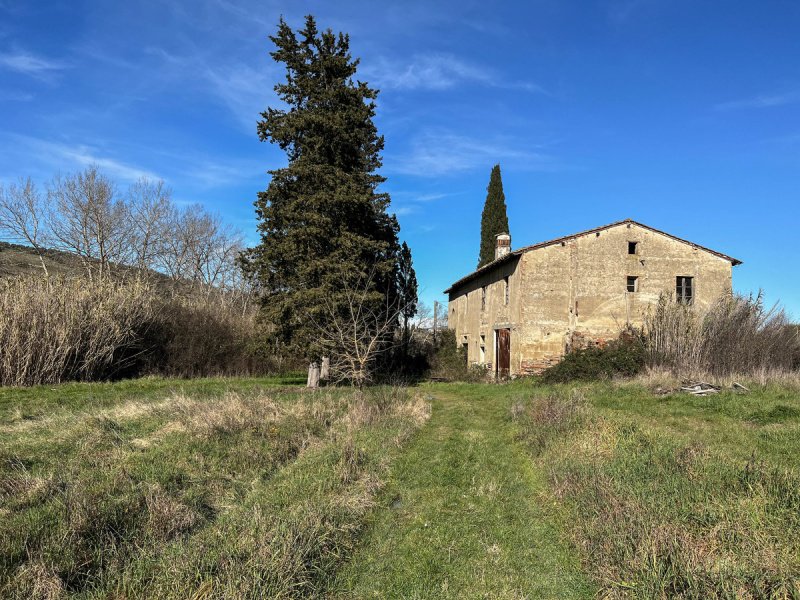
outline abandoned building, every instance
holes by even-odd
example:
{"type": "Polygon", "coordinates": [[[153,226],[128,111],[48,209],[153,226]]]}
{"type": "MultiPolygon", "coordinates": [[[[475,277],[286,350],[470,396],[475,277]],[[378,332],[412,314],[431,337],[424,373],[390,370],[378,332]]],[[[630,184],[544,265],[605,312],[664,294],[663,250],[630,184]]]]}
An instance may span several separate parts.
{"type": "Polygon", "coordinates": [[[498,234],[494,261],[458,280],[444,292],[449,295],[448,326],[455,331],[457,343],[466,349],[468,363],[484,366],[498,376],[536,373],[559,361],[570,349],[603,343],[618,336],[628,326],[640,326],[648,307],[654,305],[665,292],[675,301],[706,307],[732,289],[732,267],[741,264],[739,260],[631,220],[624,221],[511,251],[509,234],[498,234]]]}

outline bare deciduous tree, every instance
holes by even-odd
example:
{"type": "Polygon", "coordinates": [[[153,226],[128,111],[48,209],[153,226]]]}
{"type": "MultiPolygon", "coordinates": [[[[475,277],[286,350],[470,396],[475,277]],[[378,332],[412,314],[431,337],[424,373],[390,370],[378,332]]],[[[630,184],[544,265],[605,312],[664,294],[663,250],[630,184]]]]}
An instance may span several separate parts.
{"type": "Polygon", "coordinates": [[[170,219],[174,210],[170,191],[162,181],[153,181],[142,177],[128,189],[128,207],[131,223],[129,258],[130,264],[141,270],[156,268],[165,253],[165,240],[170,234],[169,227],[170,219]]]}
{"type": "Polygon", "coordinates": [[[47,209],[45,200],[29,177],[6,188],[0,187],[0,231],[15,241],[26,243],[33,247],[37,254],[46,277],[49,273],[44,259],[43,248],[44,227],[43,217],[47,209]]]}
{"type": "Polygon", "coordinates": [[[116,198],[116,189],[113,183],[93,166],[81,172],[65,177],[56,177],[50,190],[54,210],[48,223],[51,234],[61,248],[77,254],[81,258],[90,280],[96,276],[102,279],[109,273],[112,264],[122,262],[129,247],[129,222],[127,205],[116,198]]]}
{"type": "Polygon", "coordinates": [[[398,300],[392,301],[384,299],[374,292],[373,276],[360,279],[355,283],[344,280],[335,294],[326,295],[322,300],[320,317],[314,321],[320,335],[320,345],[330,359],[331,380],[335,382],[349,381],[359,389],[370,381],[375,363],[380,355],[392,349],[395,343],[395,333],[403,308],[398,300]]]}

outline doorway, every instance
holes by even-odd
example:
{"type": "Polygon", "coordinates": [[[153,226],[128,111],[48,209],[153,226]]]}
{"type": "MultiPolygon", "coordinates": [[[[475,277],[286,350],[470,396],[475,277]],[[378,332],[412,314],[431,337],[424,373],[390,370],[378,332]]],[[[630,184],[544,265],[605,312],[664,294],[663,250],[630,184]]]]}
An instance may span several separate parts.
{"type": "Polygon", "coordinates": [[[495,371],[498,378],[508,378],[510,371],[510,329],[496,329],[496,367],[495,371]]]}

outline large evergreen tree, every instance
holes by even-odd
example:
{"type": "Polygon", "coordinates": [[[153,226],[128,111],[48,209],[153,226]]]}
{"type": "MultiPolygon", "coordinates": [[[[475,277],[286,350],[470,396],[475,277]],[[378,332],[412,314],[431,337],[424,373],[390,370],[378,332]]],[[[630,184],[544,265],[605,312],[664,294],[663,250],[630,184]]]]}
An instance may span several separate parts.
{"type": "Polygon", "coordinates": [[[320,351],[314,343],[326,311],[345,286],[360,287],[367,280],[375,306],[395,306],[401,293],[397,288],[398,224],[395,216],[387,213],[390,197],[377,188],[386,179],[378,174],[384,142],[373,122],[378,91],[354,79],[359,61],[350,57],[349,36],[329,30],[319,33],[313,16],[307,16],[304,27],[295,33],[282,18],[276,35],[270,37],[276,48],[270,55],[286,68],[286,79],[274,88],[286,107],[266,109],[257,128],[260,140],[277,144],[288,155],[287,167],[270,171],[271,179],[267,190],[259,193],[256,204],[261,243],[249,251],[245,263],[261,289],[263,312],[277,342],[290,345],[309,357],[320,351]]]}
{"type": "Polygon", "coordinates": [[[481,235],[478,268],[493,261],[495,256],[496,235],[503,233],[509,233],[509,227],[500,169],[500,165],[495,165],[491,172],[490,180],[487,190],[487,195],[481,218],[481,235]]]}

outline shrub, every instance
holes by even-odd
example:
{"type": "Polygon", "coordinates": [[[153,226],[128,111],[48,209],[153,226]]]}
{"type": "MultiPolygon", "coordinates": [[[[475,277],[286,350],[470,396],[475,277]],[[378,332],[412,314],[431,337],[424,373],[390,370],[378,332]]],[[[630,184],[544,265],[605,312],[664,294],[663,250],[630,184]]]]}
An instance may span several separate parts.
{"type": "Polygon", "coordinates": [[[456,344],[455,332],[449,329],[439,332],[439,337],[431,359],[431,365],[430,376],[451,381],[475,382],[483,380],[486,376],[486,369],[478,365],[468,365],[466,350],[456,344]]]}
{"type": "Polygon", "coordinates": [[[576,380],[587,380],[611,378],[615,376],[631,377],[639,373],[645,365],[645,355],[643,346],[639,338],[622,337],[602,347],[593,347],[574,351],[566,355],[562,361],[546,370],[542,375],[542,380],[548,383],[561,383],[576,380]]]}
{"type": "Polygon", "coordinates": [[[255,308],[218,297],[189,296],[173,296],[159,301],[157,314],[146,330],[142,345],[145,351],[137,371],[179,377],[233,376],[262,375],[274,370],[278,367],[270,357],[265,356],[259,342],[255,308]]]}

